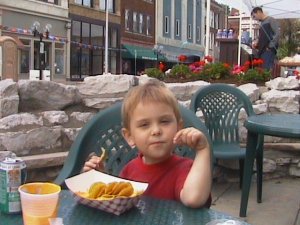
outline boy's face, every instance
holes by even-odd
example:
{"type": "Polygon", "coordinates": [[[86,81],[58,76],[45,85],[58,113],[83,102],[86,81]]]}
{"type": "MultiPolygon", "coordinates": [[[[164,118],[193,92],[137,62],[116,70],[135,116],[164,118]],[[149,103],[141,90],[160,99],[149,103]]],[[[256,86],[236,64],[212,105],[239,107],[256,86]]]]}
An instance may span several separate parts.
{"type": "Polygon", "coordinates": [[[173,139],[174,136],[181,127],[181,126],[177,121],[173,109],[168,105],[164,103],[150,102],[145,103],[139,103],[132,113],[129,126],[129,129],[123,129],[123,134],[130,146],[136,146],[143,155],[143,159],[146,164],[152,164],[164,161],[165,160],[170,157],[174,148],[173,139]]]}

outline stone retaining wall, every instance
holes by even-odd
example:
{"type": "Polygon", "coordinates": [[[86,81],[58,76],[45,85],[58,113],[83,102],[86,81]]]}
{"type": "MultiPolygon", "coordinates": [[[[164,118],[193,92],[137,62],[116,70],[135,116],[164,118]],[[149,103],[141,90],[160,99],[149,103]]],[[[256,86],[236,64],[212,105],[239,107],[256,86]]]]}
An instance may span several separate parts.
{"type": "MultiPolygon", "coordinates": [[[[88,77],[82,82],[69,85],[48,81],[39,81],[21,80],[17,82],[8,79],[0,81],[0,155],[12,151],[25,160],[30,171],[29,180],[35,180],[39,179],[48,180],[54,179],[62,165],[71,145],[82,126],[97,112],[123,99],[124,96],[131,87],[145,82],[150,78],[143,76],[139,77],[127,75],[102,75],[100,76],[88,77]]],[[[270,113],[294,113],[299,114],[299,101],[300,97],[298,80],[291,78],[278,78],[266,83],[266,87],[259,87],[254,84],[248,84],[239,86],[250,98],[253,103],[254,109],[257,114],[270,113]]],[[[264,172],[268,177],[283,175],[300,176],[300,151],[299,140],[294,140],[281,138],[265,137],[267,149],[275,149],[265,154],[264,172]]],[[[184,83],[170,83],[166,84],[174,93],[181,104],[189,107],[191,96],[198,88],[210,84],[203,81],[184,83]]],[[[247,131],[241,126],[240,131],[241,143],[245,143],[247,131]]],[[[239,119],[242,126],[246,116],[242,112],[239,119]]],[[[235,163],[223,164],[229,168],[235,169],[235,163]]]]}

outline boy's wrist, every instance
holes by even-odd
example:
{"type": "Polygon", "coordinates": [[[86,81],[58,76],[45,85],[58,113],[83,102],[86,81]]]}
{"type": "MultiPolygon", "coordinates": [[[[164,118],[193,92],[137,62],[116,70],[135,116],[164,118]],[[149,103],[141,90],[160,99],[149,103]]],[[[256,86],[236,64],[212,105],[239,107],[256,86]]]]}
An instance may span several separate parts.
{"type": "Polygon", "coordinates": [[[197,153],[198,152],[199,152],[203,150],[208,149],[208,147],[209,147],[207,142],[204,144],[199,146],[195,149],[197,153]]]}

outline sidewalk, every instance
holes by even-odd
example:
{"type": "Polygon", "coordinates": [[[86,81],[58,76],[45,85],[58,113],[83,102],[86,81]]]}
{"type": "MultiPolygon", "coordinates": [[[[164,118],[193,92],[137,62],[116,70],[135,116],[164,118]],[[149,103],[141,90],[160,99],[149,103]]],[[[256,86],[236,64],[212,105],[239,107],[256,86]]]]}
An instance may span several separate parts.
{"type": "Polygon", "coordinates": [[[251,186],[247,211],[247,217],[243,218],[239,218],[239,213],[241,194],[238,182],[214,182],[212,191],[213,203],[211,208],[218,211],[224,212],[247,222],[253,225],[300,225],[300,178],[276,178],[278,179],[266,180],[263,181],[262,203],[256,203],[256,182],[253,182],[251,186]]]}

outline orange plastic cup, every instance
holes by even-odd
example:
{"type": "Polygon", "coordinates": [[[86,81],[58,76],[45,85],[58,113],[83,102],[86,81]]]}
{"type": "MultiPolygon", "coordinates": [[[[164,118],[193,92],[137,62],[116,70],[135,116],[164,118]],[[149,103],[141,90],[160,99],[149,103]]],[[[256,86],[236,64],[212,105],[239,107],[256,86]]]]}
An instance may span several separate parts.
{"type": "Polygon", "coordinates": [[[59,202],[59,194],[61,190],[61,187],[57,185],[52,183],[35,182],[33,183],[28,183],[21,186],[19,188],[22,210],[24,225],[49,225],[49,218],[53,218],[57,217],[58,206],[59,202]]]}

